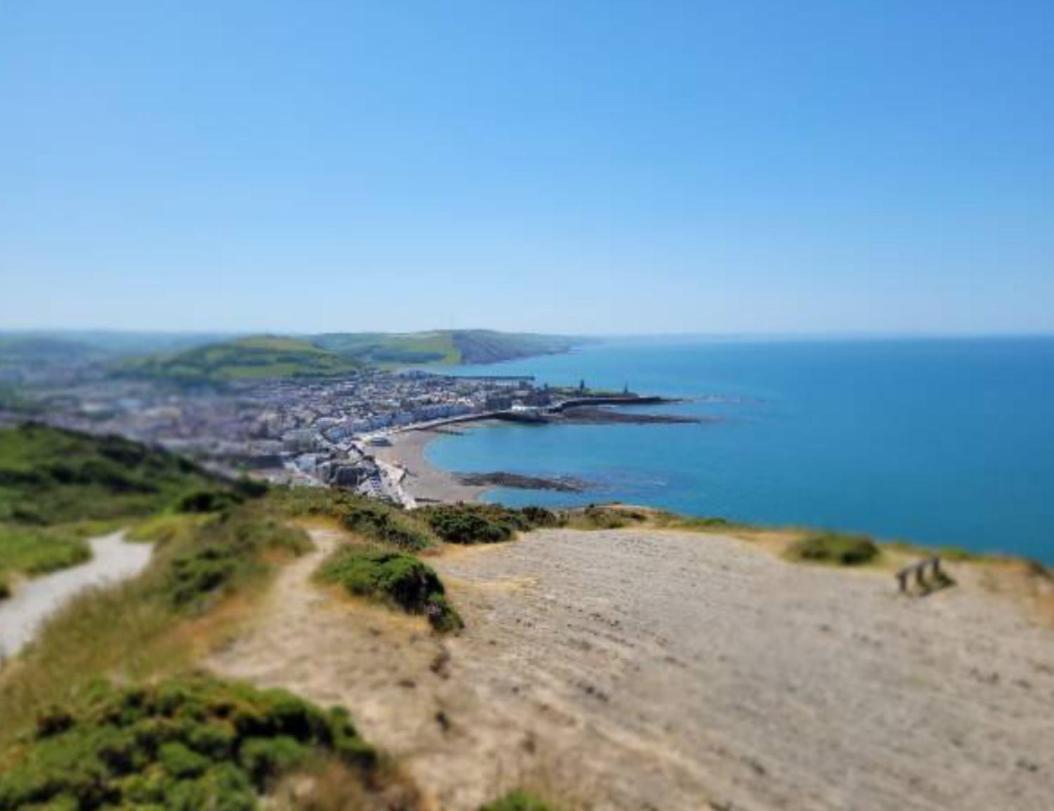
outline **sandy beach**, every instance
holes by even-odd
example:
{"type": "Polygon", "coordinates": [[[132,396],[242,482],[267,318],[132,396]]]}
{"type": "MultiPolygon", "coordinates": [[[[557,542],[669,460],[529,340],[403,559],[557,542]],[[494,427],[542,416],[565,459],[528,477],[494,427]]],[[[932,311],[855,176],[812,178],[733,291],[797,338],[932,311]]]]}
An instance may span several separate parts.
{"type": "Polygon", "coordinates": [[[462,484],[455,475],[430,464],[425,455],[425,447],[440,434],[452,432],[451,428],[437,429],[417,429],[399,432],[389,435],[391,446],[372,446],[369,451],[380,461],[403,468],[407,472],[401,486],[418,502],[424,504],[435,502],[468,502],[476,500],[488,487],[462,484]]]}

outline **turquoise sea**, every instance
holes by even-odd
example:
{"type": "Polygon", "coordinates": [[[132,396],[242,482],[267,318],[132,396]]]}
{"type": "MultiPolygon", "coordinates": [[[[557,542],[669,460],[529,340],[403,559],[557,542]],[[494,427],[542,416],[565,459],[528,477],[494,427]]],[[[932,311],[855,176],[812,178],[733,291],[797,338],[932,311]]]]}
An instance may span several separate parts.
{"type": "Polygon", "coordinates": [[[652,505],[697,515],[719,515],[750,522],[806,525],[866,532],[881,538],[960,546],[974,551],[1009,552],[1054,563],[1054,337],[1046,338],[804,340],[629,339],[604,341],[565,354],[478,367],[458,367],[457,373],[532,374],[541,382],[622,389],[624,383],[637,392],[691,398],[690,402],[645,410],[719,417],[721,421],[673,425],[482,426],[459,436],[443,436],[428,446],[428,458],[439,467],[459,471],[507,471],[578,476],[594,484],[589,493],[577,494],[495,489],[485,498],[510,504],[565,504],[615,500],[652,505]]]}

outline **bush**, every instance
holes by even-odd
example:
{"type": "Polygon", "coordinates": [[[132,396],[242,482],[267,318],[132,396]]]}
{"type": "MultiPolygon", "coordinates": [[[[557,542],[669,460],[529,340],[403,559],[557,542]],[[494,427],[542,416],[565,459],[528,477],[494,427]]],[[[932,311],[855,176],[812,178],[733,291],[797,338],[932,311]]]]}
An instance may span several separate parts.
{"type": "Polygon", "coordinates": [[[187,461],[167,452],[114,436],[95,436],[37,424],[27,423],[17,428],[0,430],[0,519],[29,524],[55,524],[86,519],[108,520],[119,517],[147,515],[171,504],[182,494],[193,488],[223,488],[223,483],[187,461]]]}
{"type": "Polygon", "coordinates": [[[456,630],[464,626],[461,619],[446,599],[443,584],[433,569],[411,555],[385,550],[367,550],[345,546],[329,558],[320,569],[318,575],[325,582],[340,584],[350,594],[389,603],[411,614],[426,614],[433,628],[441,632],[456,630]]]}
{"type": "Polygon", "coordinates": [[[460,503],[455,505],[438,505],[426,507],[417,511],[440,538],[450,543],[491,543],[510,540],[516,532],[527,531],[539,527],[551,527],[563,525],[562,518],[552,511],[539,507],[526,507],[522,509],[515,509],[493,504],[468,504],[460,503]]]}
{"type": "Polygon", "coordinates": [[[298,553],[311,547],[304,531],[286,526],[273,514],[269,500],[247,502],[224,514],[167,514],[135,528],[137,537],[156,541],[150,563],[140,576],[106,589],[91,590],[74,598],[42,627],[32,646],[20,654],[19,667],[6,669],[0,682],[0,747],[30,729],[36,716],[51,706],[64,704],[70,696],[83,694],[87,685],[101,674],[116,673],[133,680],[175,673],[190,664],[196,651],[179,633],[171,633],[189,612],[200,613],[236,589],[257,587],[271,569],[269,550],[298,553]]]}
{"type": "Polygon", "coordinates": [[[230,513],[223,513],[206,521],[180,551],[173,556],[168,567],[165,590],[174,607],[184,607],[199,603],[204,598],[234,582],[239,576],[247,574],[259,565],[259,552],[265,549],[280,549],[297,554],[309,548],[309,541],[302,530],[289,527],[251,507],[247,505],[230,513]]]}
{"type": "Polygon", "coordinates": [[[480,510],[468,505],[430,507],[425,514],[425,519],[436,534],[445,541],[453,543],[463,543],[467,544],[500,542],[508,540],[513,536],[514,528],[508,523],[493,519],[480,510]]]}
{"type": "Polygon", "coordinates": [[[344,504],[340,513],[342,522],[346,528],[371,540],[394,545],[404,549],[417,550],[426,548],[432,544],[426,531],[410,518],[401,514],[399,510],[390,506],[367,502],[344,504]]]}
{"type": "Polygon", "coordinates": [[[217,512],[240,504],[244,499],[235,492],[217,489],[200,489],[187,494],[180,498],[176,506],[177,511],[183,513],[200,513],[217,512]]]}
{"type": "Polygon", "coordinates": [[[570,510],[565,513],[565,518],[568,526],[576,529],[593,530],[618,529],[647,519],[646,515],[639,512],[598,505],[590,505],[580,510],[570,510]]]}
{"type": "Polygon", "coordinates": [[[874,560],[879,555],[879,549],[872,539],[861,535],[847,535],[836,533],[824,533],[805,538],[795,542],[788,548],[788,555],[793,559],[834,564],[844,566],[860,565],[874,560]]]}
{"type": "Polygon", "coordinates": [[[0,600],[3,600],[9,598],[11,594],[11,590],[9,584],[3,576],[0,576],[0,600]]]}
{"type": "Polygon", "coordinates": [[[39,723],[36,733],[5,761],[5,772],[0,778],[0,811],[34,807],[82,809],[140,807],[237,811],[257,808],[257,796],[279,777],[297,768],[313,751],[334,756],[367,780],[378,764],[376,752],[361,739],[345,712],[337,710],[326,712],[286,691],[257,689],[204,676],[195,676],[151,686],[116,689],[105,683],[94,686],[82,708],[52,711],[63,723],[39,723]]]}
{"type": "Polygon", "coordinates": [[[169,590],[172,601],[176,606],[185,606],[216,590],[232,578],[238,566],[238,552],[231,547],[214,544],[206,544],[191,550],[173,559],[169,571],[169,590]]]}
{"type": "Polygon", "coordinates": [[[537,528],[556,527],[563,525],[563,518],[549,509],[537,506],[526,506],[521,509],[521,513],[531,527],[537,528]]]}
{"type": "Polygon", "coordinates": [[[500,799],[481,807],[480,811],[554,811],[550,806],[532,794],[519,790],[508,793],[500,799]]]}

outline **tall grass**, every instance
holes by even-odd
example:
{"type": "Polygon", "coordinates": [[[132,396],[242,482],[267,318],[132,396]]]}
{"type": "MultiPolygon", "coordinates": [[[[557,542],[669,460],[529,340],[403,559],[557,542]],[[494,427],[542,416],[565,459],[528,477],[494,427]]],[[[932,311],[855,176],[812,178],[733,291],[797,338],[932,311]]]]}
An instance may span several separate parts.
{"type": "Polygon", "coordinates": [[[31,725],[35,717],[52,704],[76,700],[101,675],[127,682],[177,672],[191,663],[194,652],[175,631],[182,620],[201,617],[235,591],[256,585],[271,572],[264,553],[274,548],[294,555],[310,544],[304,533],[283,526],[252,503],[207,519],[169,519],[154,525],[158,538],[151,563],[139,578],[113,587],[89,591],[75,598],[47,622],[36,638],[20,656],[5,663],[0,672],[0,747],[31,725]],[[218,577],[212,567],[218,552],[224,563],[218,577]]]}

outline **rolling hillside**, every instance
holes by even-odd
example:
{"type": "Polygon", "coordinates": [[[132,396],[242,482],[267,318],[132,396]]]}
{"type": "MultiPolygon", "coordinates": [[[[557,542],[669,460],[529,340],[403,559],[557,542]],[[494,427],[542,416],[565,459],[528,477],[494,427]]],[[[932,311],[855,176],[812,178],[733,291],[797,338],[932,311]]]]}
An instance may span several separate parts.
{"type": "Polygon", "coordinates": [[[331,377],[349,374],[365,366],[393,367],[435,365],[482,364],[565,351],[581,341],[563,336],[504,333],[486,330],[441,330],[413,333],[331,333],[314,336],[287,337],[270,335],[246,337],[216,342],[179,351],[128,358],[116,362],[114,369],[117,376],[165,380],[185,385],[218,384],[247,379],[306,377],[331,377]]]}
{"type": "Polygon", "coordinates": [[[316,346],[348,358],[375,365],[413,365],[437,363],[452,364],[460,362],[461,355],[452,338],[452,333],[445,331],[431,331],[414,333],[338,333],[322,334],[311,339],[316,346]]]}
{"type": "Polygon", "coordinates": [[[407,333],[336,333],[319,335],[312,340],[315,345],[350,358],[377,365],[466,364],[490,363],[536,355],[557,353],[569,350],[577,341],[569,337],[532,334],[505,333],[488,330],[440,330],[427,332],[407,333]]]}
{"type": "Polygon", "coordinates": [[[117,375],[163,379],[183,383],[220,383],[253,378],[325,377],[349,374],[361,368],[361,362],[316,346],[305,340],[273,336],[255,336],[202,346],[172,355],[159,355],[125,361],[117,369],[117,375]]]}

